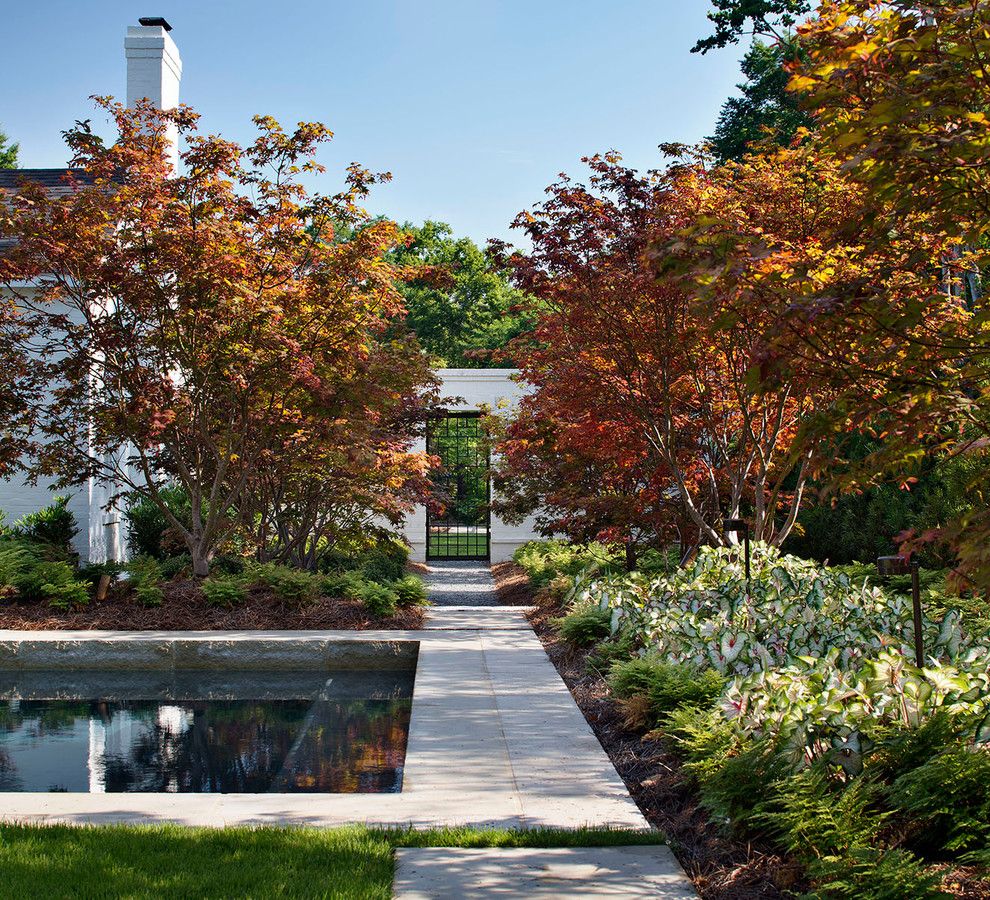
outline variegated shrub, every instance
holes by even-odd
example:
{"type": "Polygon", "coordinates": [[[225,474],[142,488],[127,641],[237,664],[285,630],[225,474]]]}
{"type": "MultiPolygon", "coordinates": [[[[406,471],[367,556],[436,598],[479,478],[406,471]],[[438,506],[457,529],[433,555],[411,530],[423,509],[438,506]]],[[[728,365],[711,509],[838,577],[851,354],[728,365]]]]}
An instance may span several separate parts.
{"type": "Polygon", "coordinates": [[[647,577],[640,574],[578,577],[571,594],[576,602],[595,603],[610,611],[612,631],[633,631],[645,652],[658,654],[673,662],[714,669],[733,678],[722,697],[721,710],[744,737],[781,739],[798,767],[815,758],[829,757],[851,774],[857,771],[871,732],[884,725],[917,726],[940,710],[971,719],[976,741],[990,741],[990,650],[985,637],[977,641],[963,633],[958,616],[952,612],[939,621],[923,620],[927,665],[922,671],[908,662],[913,658],[913,627],[910,599],[853,581],[849,576],[757,544],[753,551],[750,582],[747,586],[741,554],[733,549],[703,548],[693,564],[669,575],[647,577]]]}
{"type": "Polygon", "coordinates": [[[883,651],[874,658],[862,660],[855,668],[841,667],[836,650],[822,658],[805,657],[782,669],[770,669],[734,679],[721,698],[721,710],[745,737],[779,739],[797,767],[824,756],[854,775],[862,768],[862,754],[870,748],[870,736],[880,726],[918,727],[939,712],[970,719],[975,743],[990,744],[990,660],[984,648],[975,648],[956,660],[955,664],[932,662],[922,670],[911,664],[903,654],[883,651]]]}
{"type": "MultiPolygon", "coordinates": [[[[726,675],[742,675],[790,664],[803,657],[823,657],[837,651],[840,668],[855,667],[860,660],[888,650],[897,653],[913,653],[913,629],[910,600],[852,580],[849,576],[756,544],[751,561],[751,582],[747,587],[740,553],[730,548],[702,548],[693,564],[667,575],[648,577],[639,574],[578,577],[572,592],[574,599],[593,602],[612,613],[612,630],[631,629],[651,651],[661,653],[673,661],[713,668],[726,675]]],[[[924,621],[926,647],[935,659],[952,660],[967,643],[955,613],[938,622],[924,621]]]]}

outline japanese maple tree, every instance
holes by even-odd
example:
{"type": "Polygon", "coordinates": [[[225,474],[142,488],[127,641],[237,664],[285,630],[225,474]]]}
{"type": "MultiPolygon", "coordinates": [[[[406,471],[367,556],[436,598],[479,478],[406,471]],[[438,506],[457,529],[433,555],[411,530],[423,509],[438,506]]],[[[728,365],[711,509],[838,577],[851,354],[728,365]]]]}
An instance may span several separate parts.
{"type": "MultiPolygon", "coordinates": [[[[395,224],[369,217],[359,205],[378,176],[351,165],[342,191],[329,196],[307,192],[299,177],[323,171],[314,154],[332,135],[323,125],[306,123],[286,132],[271,118],[257,116],[258,138],[247,148],[198,131],[196,114],[186,107],[163,113],[145,104],[133,111],[101,98],[118,131],[112,144],[101,141],[84,122],[65,134],[73,155],[67,190],[53,193],[27,183],[1,207],[0,233],[17,241],[0,272],[29,325],[37,376],[49,389],[37,412],[43,441],[36,471],[54,473],[66,484],[92,477],[157,504],[192,556],[194,573],[205,575],[218,544],[244,525],[257,526],[256,540],[268,542],[267,524],[321,483],[316,502],[327,511],[337,502],[336,487],[349,476],[388,486],[391,505],[413,499],[424,460],[407,452],[432,380],[415,341],[383,339],[402,319],[396,269],[385,257],[398,238],[395,224]],[[180,521],[160,495],[164,482],[178,483],[188,494],[192,517],[180,521]],[[170,169],[165,151],[169,123],[176,125],[182,149],[180,172],[170,169]],[[279,491],[264,495],[269,508],[258,510],[261,485],[278,473],[279,491]],[[402,426],[386,439],[383,424],[402,426]],[[35,292],[18,288],[28,280],[39,286],[35,292]]],[[[276,540],[278,553],[306,555],[300,545],[329,533],[324,514],[308,515],[276,540]]]]}
{"type": "Polygon", "coordinates": [[[536,386],[542,415],[567,424],[578,441],[580,433],[571,423],[579,423],[590,434],[614,435],[615,464],[628,467],[632,458],[654,495],[669,500],[703,543],[721,544],[735,539],[723,533],[723,521],[747,513],[756,538],[779,544],[792,529],[801,500],[812,448],[799,446],[799,427],[824,399],[813,383],[796,373],[784,383],[769,387],[759,381],[759,361],[770,311],[738,317],[728,280],[700,303],[693,278],[684,277],[685,258],[695,252],[687,239],[691,225],[740,213],[747,204],[755,228],[787,227],[796,209],[760,208],[757,197],[732,194],[732,179],[713,176],[700,158],[661,172],[640,174],[622,165],[616,154],[588,159],[592,174],[587,186],[565,179],[549,188],[547,201],[515,222],[528,233],[534,251],[513,258],[521,285],[540,300],[541,310],[531,345],[523,358],[524,377],[536,386]],[[678,263],[676,271],[657,257],[657,246],[678,263]]]}
{"type": "Polygon", "coordinates": [[[929,223],[975,247],[990,233],[990,184],[984,165],[990,145],[990,85],[987,78],[990,55],[990,8],[979,0],[936,0],[922,4],[908,0],[828,0],[820,5],[818,15],[800,28],[800,40],[808,60],[796,68],[790,87],[804,94],[830,150],[847,163],[852,174],[877,199],[887,201],[891,216],[912,215],[922,209],[930,213],[929,223]]]}
{"type": "Polygon", "coordinates": [[[578,371],[564,377],[558,369],[552,378],[543,378],[535,367],[528,372],[540,389],[522,398],[510,421],[493,415],[487,421],[499,451],[494,468],[495,508],[505,521],[518,524],[528,515],[534,515],[537,528],[546,536],[561,534],[576,542],[602,541],[625,544],[628,568],[634,568],[639,547],[679,543],[688,548],[697,544],[697,530],[684,520],[678,500],[669,490],[669,479],[660,479],[637,424],[622,421],[622,412],[601,407],[595,384],[578,371]],[[596,409],[596,416],[587,415],[588,409],[596,409]]]}
{"type": "MultiPolygon", "coordinates": [[[[857,187],[856,260],[861,275],[834,283],[820,298],[821,332],[847,336],[837,344],[830,340],[824,350],[847,346],[853,350],[835,370],[849,399],[845,407],[861,416],[888,410],[882,451],[864,462],[876,472],[910,473],[920,455],[984,457],[990,436],[987,301],[981,284],[988,264],[990,185],[985,159],[990,140],[988,65],[990,61],[990,8],[976,0],[940,0],[930,3],[829,0],[800,32],[808,60],[795,70],[792,87],[804,95],[818,124],[822,152],[834,156],[857,187]],[[857,388],[864,379],[881,387],[872,397],[857,388]]],[[[985,477],[976,477],[970,486],[973,509],[921,538],[954,540],[967,578],[984,587],[990,585],[990,514],[985,477]]]]}

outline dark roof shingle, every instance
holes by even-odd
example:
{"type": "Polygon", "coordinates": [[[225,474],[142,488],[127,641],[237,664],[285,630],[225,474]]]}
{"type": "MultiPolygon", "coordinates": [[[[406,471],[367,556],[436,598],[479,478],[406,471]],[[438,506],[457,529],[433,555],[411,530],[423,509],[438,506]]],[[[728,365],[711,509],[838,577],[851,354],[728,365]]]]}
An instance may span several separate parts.
{"type": "Polygon", "coordinates": [[[17,190],[24,181],[37,183],[53,194],[70,192],[71,187],[68,181],[70,177],[82,182],[89,181],[84,169],[60,168],[32,168],[0,169],[0,192],[17,190]]]}

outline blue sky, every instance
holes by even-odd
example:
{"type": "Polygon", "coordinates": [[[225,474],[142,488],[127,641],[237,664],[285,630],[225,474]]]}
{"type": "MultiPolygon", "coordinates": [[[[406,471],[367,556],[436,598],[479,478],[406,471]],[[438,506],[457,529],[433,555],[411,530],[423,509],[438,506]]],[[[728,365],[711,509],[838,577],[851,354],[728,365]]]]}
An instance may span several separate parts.
{"type": "Polygon", "coordinates": [[[243,142],[251,138],[250,116],[259,111],[285,122],[322,120],[334,130],[336,139],[320,160],[330,167],[320,186],[335,190],[342,167],[352,160],[393,174],[393,182],[376,190],[369,208],[399,220],[439,219],[479,241],[511,235],[508,226],[517,211],[533,205],[560,171],[580,172],[580,156],[615,148],[636,168],[656,166],[660,141],[694,142],[711,133],[720,106],[738,80],[739,47],[700,56],[688,50],[706,30],[705,0],[488,0],[373,0],[276,3],[268,0],[148,0],[140,2],[46,0],[31,3],[17,0],[4,9],[4,67],[8,77],[0,104],[0,127],[21,144],[21,166],[58,166],[67,160],[59,133],[77,119],[93,116],[89,94],[124,95],[125,66],[122,46],[125,28],[141,15],[165,15],[183,59],[182,100],[201,112],[203,128],[243,142]]]}

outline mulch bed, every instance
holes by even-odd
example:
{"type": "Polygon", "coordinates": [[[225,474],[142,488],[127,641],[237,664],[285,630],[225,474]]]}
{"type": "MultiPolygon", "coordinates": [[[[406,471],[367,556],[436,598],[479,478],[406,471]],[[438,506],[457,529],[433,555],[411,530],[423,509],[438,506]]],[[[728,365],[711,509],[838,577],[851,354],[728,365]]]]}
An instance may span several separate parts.
{"type": "Polygon", "coordinates": [[[515,562],[509,561],[493,564],[491,568],[494,580],[497,599],[503,605],[521,606],[532,605],[534,601],[534,592],[525,570],[515,562]]]}
{"type": "Polygon", "coordinates": [[[321,597],[314,602],[301,605],[286,603],[264,588],[251,589],[247,601],[233,608],[214,607],[206,604],[194,580],[179,580],[163,586],[165,600],[160,607],[146,607],[136,602],[125,588],[113,589],[105,601],[92,601],[87,607],[65,612],[53,611],[46,602],[0,604],[0,628],[19,630],[120,630],[135,631],[158,630],[237,630],[420,629],[426,616],[422,608],[400,608],[394,617],[373,618],[359,601],[321,597]]]}

